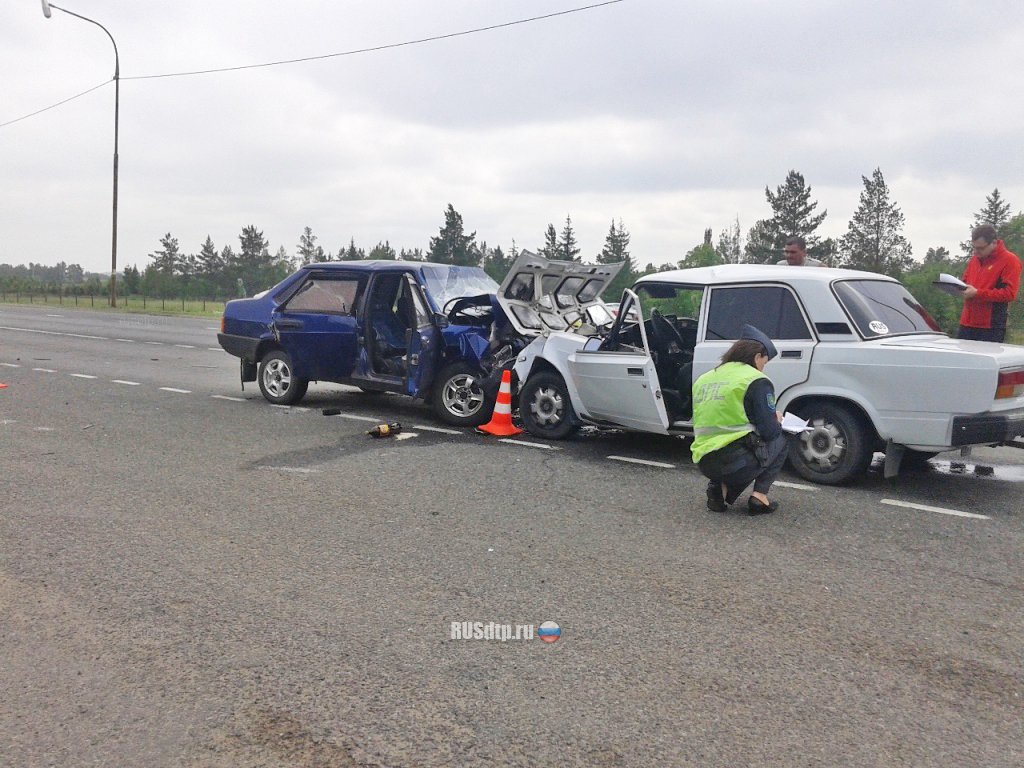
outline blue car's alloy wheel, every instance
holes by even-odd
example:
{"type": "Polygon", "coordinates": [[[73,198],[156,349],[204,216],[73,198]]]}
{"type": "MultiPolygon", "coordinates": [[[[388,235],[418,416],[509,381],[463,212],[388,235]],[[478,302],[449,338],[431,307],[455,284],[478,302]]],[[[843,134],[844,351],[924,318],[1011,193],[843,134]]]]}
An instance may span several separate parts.
{"type": "Polygon", "coordinates": [[[282,350],[274,350],[265,355],[260,364],[257,378],[262,393],[269,402],[281,405],[289,405],[298,402],[306,393],[309,382],[294,375],[290,356],[282,350]]]}
{"type": "Polygon", "coordinates": [[[476,426],[483,423],[490,417],[494,403],[489,401],[481,385],[481,371],[466,363],[455,363],[442,370],[435,381],[432,401],[435,412],[443,421],[456,426],[476,426]]]}

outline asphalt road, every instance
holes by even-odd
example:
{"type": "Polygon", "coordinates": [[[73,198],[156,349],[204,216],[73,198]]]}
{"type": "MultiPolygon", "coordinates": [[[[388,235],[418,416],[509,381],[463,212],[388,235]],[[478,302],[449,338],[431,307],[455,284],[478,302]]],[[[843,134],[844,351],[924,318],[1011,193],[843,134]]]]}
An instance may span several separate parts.
{"type": "Polygon", "coordinates": [[[789,473],[773,491],[783,508],[769,517],[709,513],[685,441],[596,431],[547,448],[443,428],[424,405],[332,385],[313,385],[303,407],[272,408],[251,384],[240,391],[236,360],[217,350],[213,321],[0,306],[0,430],[0,766],[425,766],[480,765],[1018,766],[1024,763],[1024,590],[1024,450],[981,450],[957,473],[947,460],[887,482],[877,469],[856,486],[839,489],[810,485],[789,473]],[[538,626],[546,620],[561,625],[560,641],[451,639],[453,621],[538,626]],[[363,433],[376,421],[402,421],[403,439],[374,440],[363,433]],[[322,407],[341,408],[343,416],[323,417],[322,407]]]}

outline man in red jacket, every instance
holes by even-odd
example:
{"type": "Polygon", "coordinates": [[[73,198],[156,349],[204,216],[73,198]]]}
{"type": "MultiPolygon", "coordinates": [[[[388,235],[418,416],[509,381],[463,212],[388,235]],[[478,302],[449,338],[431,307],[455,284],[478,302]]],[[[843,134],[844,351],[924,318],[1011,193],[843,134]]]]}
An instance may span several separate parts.
{"type": "Polygon", "coordinates": [[[1022,268],[1019,258],[1007,249],[1002,239],[996,239],[996,232],[993,226],[987,224],[976,227],[972,232],[973,253],[969,260],[962,279],[969,286],[961,292],[965,300],[957,338],[986,341],[1003,342],[1005,338],[1009,304],[1017,297],[1022,268]]]}

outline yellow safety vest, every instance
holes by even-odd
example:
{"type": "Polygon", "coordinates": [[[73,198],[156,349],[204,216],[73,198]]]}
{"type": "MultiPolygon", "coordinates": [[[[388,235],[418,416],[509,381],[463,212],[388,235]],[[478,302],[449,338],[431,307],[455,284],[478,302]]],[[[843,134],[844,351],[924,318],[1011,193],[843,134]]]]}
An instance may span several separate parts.
{"type": "Polygon", "coordinates": [[[693,383],[693,419],[695,440],[690,448],[695,464],[705,455],[728,445],[754,431],[754,425],[749,422],[743,404],[743,399],[749,385],[758,379],[767,377],[754,367],[742,362],[729,362],[703,374],[693,383]]]}

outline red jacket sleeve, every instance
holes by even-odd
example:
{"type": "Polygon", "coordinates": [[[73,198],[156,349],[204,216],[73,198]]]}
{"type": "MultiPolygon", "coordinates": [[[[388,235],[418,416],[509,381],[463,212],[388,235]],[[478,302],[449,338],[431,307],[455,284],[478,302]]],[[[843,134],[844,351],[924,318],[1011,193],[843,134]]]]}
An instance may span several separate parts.
{"type": "Polygon", "coordinates": [[[976,297],[985,301],[1005,303],[1013,302],[1018,293],[1022,268],[1020,260],[1016,258],[1009,258],[999,277],[1006,287],[978,289],[976,297]]]}

